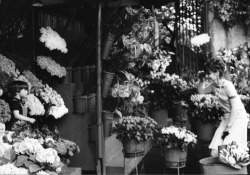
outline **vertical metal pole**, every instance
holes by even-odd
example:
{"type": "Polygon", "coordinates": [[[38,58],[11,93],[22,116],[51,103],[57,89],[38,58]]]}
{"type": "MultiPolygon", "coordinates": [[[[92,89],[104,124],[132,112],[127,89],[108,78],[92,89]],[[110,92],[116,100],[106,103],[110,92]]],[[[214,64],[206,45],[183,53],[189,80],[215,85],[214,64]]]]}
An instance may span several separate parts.
{"type": "Polygon", "coordinates": [[[101,60],[101,17],[102,7],[101,0],[98,3],[97,29],[97,114],[98,138],[98,145],[97,149],[98,153],[97,158],[97,174],[100,175],[106,175],[105,158],[105,147],[103,133],[102,114],[102,108],[101,89],[101,75],[102,71],[101,60]]]}
{"type": "Polygon", "coordinates": [[[35,49],[35,7],[32,7],[32,59],[33,57],[32,65],[32,69],[35,75],[36,70],[35,69],[36,56],[35,49]]]}

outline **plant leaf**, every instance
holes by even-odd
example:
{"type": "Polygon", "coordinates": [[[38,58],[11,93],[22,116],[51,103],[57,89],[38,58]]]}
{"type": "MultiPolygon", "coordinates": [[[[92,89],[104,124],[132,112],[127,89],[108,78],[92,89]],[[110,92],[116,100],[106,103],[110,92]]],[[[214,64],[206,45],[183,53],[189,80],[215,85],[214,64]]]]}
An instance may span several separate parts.
{"type": "Polygon", "coordinates": [[[16,156],[16,155],[15,151],[11,148],[7,150],[6,150],[4,154],[4,158],[8,159],[10,162],[13,162],[16,156]]]}
{"type": "Polygon", "coordinates": [[[33,162],[28,160],[27,159],[24,163],[27,168],[31,165],[35,163],[33,162]]]}
{"type": "Polygon", "coordinates": [[[41,167],[38,165],[34,163],[29,166],[29,171],[32,173],[36,172],[44,168],[42,167],[41,167]]]}
{"type": "Polygon", "coordinates": [[[6,164],[6,163],[10,162],[10,160],[3,157],[0,157],[0,165],[6,164]]]}
{"type": "Polygon", "coordinates": [[[19,157],[18,155],[16,162],[15,160],[15,165],[18,167],[23,165],[24,163],[28,158],[27,156],[21,155],[19,157]]]}

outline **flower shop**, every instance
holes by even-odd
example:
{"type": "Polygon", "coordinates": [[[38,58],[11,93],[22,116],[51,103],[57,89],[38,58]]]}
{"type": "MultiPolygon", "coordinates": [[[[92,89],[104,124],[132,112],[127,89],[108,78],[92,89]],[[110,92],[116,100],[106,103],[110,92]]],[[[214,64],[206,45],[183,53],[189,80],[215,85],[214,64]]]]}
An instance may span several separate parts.
{"type": "MultiPolygon", "coordinates": [[[[216,156],[211,156],[209,146],[221,125],[225,115],[230,112],[220,106],[222,84],[219,88],[219,92],[202,93],[199,89],[201,81],[207,87],[211,85],[211,77],[206,62],[212,58],[219,60],[223,63],[223,81],[232,82],[238,99],[244,106],[246,137],[250,127],[249,117],[250,109],[250,4],[247,0],[225,1],[209,0],[169,0],[165,1],[137,0],[20,0],[0,0],[0,149],[0,174],[74,175],[89,174],[232,174],[248,174],[250,161],[249,152],[250,142],[244,145],[234,140],[226,144],[219,144],[216,156]]],[[[223,140],[231,134],[229,129],[227,135],[223,135],[223,140]]]]}

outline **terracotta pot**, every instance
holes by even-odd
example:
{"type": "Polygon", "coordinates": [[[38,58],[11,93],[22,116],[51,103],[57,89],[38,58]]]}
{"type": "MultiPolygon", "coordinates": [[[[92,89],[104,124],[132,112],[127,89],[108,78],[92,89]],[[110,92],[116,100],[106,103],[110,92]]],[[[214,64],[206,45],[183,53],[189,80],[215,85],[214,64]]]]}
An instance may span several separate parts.
{"type": "Polygon", "coordinates": [[[125,157],[136,157],[143,156],[145,151],[145,146],[146,142],[139,142],[139,143],[135,140],[133,139],[127,142],[123,143],[124,153],[125,157]]]}
{"type": "Polygon", "coordinates": [[[115,37],[115,35],[112,35],[110,32],[106,37],[105,42],[103,46],[102,53],[102,59],[107,60],[108,58],[108,57],[110,50],[112,47],[115,37]]]}
{"type": "Polygon", "coordinates": [[[163,153],[163,157],[165,161],[165,164],[167,168],[181,168],[186,166],[187,154],[187,150],[182,151],[181,149],[177,149],[171,148],[170,149],[165,147],[164,146],[162,151],[163,153]]]}
{"type": "Polygon", "coordinates": [[[115,74],[113,73],[103,71],[103,77],[102,82],[103,80],[102,85],[102,97],[105,98],[107,97],[110,89],[110,87],[112,83],[113,78],[115,74]]]}
{"type": "Polygon", "coordinates": [[[106,138],[110,136],[112,131],[112,122],[114,118],[114,112],[106,111],[102,111],[103,124],[104,128],[103,126],[104,130],[104,137],[106,138]]]}

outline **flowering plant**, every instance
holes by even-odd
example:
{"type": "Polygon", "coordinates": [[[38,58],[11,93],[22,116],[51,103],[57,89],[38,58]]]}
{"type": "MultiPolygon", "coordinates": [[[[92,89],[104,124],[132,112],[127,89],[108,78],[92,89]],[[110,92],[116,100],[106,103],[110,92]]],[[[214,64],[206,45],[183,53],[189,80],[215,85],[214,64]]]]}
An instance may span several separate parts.
{"type": "Polygon", "coordinates": [[[193,37],[192,39],[191,37],[191,46],[192,50],[198,53],[206,52],[206,45],[210,40],[210,38],[208,34],[206,33],[204,33],[193,37]]]}
{"type": "Polygon", "coordinates": [[[190,116],[195,118],[196,119],[200,120],[205,123],[208,122],[215,122],[219,120],[220,120],[223,115],[224,112],[223,111],[220,107],[217,106],[217,97],[211,94],[195,94],[191,96],[191,97],[189,105],[188,112],[190,115],[190,116]]]}
{"type": "Polygon", "coordinates": [[[27,70],[26,70],[22,72],[22,74],[30,83],[32,88],[35,89],[39,88],[43,88],[44,86],[41,81],[41,80],[38,79],[31,71],[27,70]]]}
{"type": "Polygon", "coordinates": [[[57,49],[58,50],[62,52],[63,53],[67,53],[68,51],[66,43],[64,39],[60,37],[61,36],[50,27],[43,28],[43,26],[40,30],[41,34],[42,34],[40,38],[38,39],[42,42],[46,44],[44,45],[51,50],[57,49]]]}
{"type": "Polygon", "coordinates": [[[57,92],[47,85],[45,85],[45,87],[39,90],[38,94],[39,98],[41,98],[43,103],[47,104],[49,106],[48,109],[48,114],[53,116],[57,119],[60,118],[67,113],[68,113],[68,108],[65,107],[64,101],[60,94],[57,93],[57,92]]]}
{"type": "Polygon", "coordinates": [[[17,167],[12,163],[8,163],[0,166],[0,174],[7,174],[11,175],[9,174],[22,175],[29,175],[29,173],[28,169],[23,168],[19,168],[17,167]]]}
{"type": "Polygon", "coordinates": [[[13,78],[18,76],[19,75],[19,71],[16,70],[15,63],[11,60],[4,56],[5,55],[0,54],[0,63],[1,61],[0,67],[0,71],[3,72],[7,73],[10,77],[14,77],[13,78]]]}
{"type": "Polygon", "coordinates": [[[226,64],[227,68],[227,72],[228,74],[226,78],[233,82],[234,85],[238,93],[241,94],[245,95],[250,93],[250,75],[249,64],[250,52],[250,48],[247,42],[242,45],[239,45],[239,46],[232,49],[220,49],[217,54],[217,58],[223,59],[226,64]]]}
{"type": "Polygon", "coordinates": [[[197,136],[191,132],[185,129],[176,127],[175,126],[171,126],[169,127],[163,127],[159,133],[156,137],[156,142],[157,142],[159,146],[164,146],[168,148],[174,148],[183,149],[181,150],[187,149],[188,145],[192,145],[196,144],[197,140],[196,139],[197,136]]]}
{"type": "Polygon", "coordinates": [[[111,90],[111,93],[112,97],[117,98],[122,100],[120,101],[119,99],[119,103],[118,106],[124,115],[128,115],[132,114],[137,106],[142,104],[144,100],[144,98],[141,94],[141,92],[145,83],[147,84],[149,82],[144,82],[140,79],[135,77],[133,74],[123,71],[122,73],[125,75],[126,79],[121,85],[119,82],[114,85],[111,90]]]}
{"type": "Polygon", "coordinates": [[[133,139],[137,141],[138,142],[142,142],[147,140],[153,137],[153,133],[155,130],[157,124],[152,118],[148,117],[143,117],[131,116],[128,116],[124,117],[114,120],[112,124],[112,132],[117,134],[117,139],[119,139],[123,143],[133,139]]]}
{"type": "Polygon", "coordinates": [[[249,149],[240,145],[235,142],[230,143],[232,144],[226,145],[221,151],[220,149],[219,155],[219,159],[221,162],[231,166],[232,167],[238,169],[242,169],[243,166],[248,166],[246,165],[250,164],[249,151],[249,149]]]}
{"type": "Polygon", "coordinates": [[[8,103],[1,99],[0,100],[0,122],[3,123],[7,123],[5,122],[10,121],[11,117],[11,113],[10,108],[8,103]]]}
{"type": "Polygon", "coordinates": [[[43,105],[37,97],[33,94],[28,94],[27,97],[27,99],[25,103],[25,108],[26,106],[29,110],[30,108],[29,114],[32,116],[36,115],[40,116],[38,115],[43,115],[45,114],[45,110],[43,105]]]}
{"type": "Polygon", "coordinates": [[[51,57],[42,56],[38,56],[37,59],[37,63],[42,69],[46,69],[52,76],[58,76],[60,78],[64,76],[66,76],[66,70],[65,68],[61,66],[53,60],[52,59],[51,57]]]}

